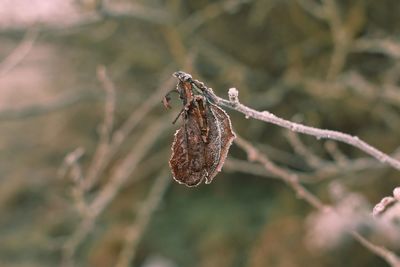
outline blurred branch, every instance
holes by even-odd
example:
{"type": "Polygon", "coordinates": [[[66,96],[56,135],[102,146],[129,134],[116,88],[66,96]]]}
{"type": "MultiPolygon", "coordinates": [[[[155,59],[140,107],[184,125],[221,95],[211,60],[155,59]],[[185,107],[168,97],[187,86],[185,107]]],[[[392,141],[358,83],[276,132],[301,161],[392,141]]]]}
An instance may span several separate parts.
{"type": "Polygon", "coordinates": [[[128,18],[133,18],[153,23],[158,24],[164,25],[170,23],[171,19],[170,14],[163,9],[162,8],[148,7],[140,4],[134,3],[129,4],[129,6],[122,6],[119,8],[114,7],[108,4],[109,1],[103,0],[98,0],[97,10],[100,15],[104,18],[115,18],[119,19],[128,18]]]}
{"type": "Polygon", "coordinates": [[[357,32],[359,31],[363,24],[365,19],[365,9],[364,4],[361,0],[354,1],[354,4],[348,9],[347,19],[342,19],[336,0],[323,0],[323,6],[326,15],[326,19],[330,27],[334,47],[330,63],[327,74],[327,79],[330,80],[334,79],[342,70],[346,62],[347,56],[351,48],[353,40],[357,32]]]}
{"type": "Polygon", "coordinates": [[[121,127],[112,134],[110,143],[106,152],[102,156],[102,160],[92,167],[85,180],[85,186],[86,190],[90,190],[94,186],[98,180],[100,175],[108,165],[114,156],[118,151],[120,147],[127,137],[138,124],[145,116],[155,105],[159,104],[164,94],[173,86],[174,82],[173,78],[171,77],[161,85],[157,91],[155,92],[148,98],[139,106],[135,109],[121,127]]]}
{"type": "Polygon", "coordinates": [[[105,107],[104,117],[104,121],[100,128],[100,137],[104,142],[108,142],[110,138],[113,129],[114,117],[115,108],[116,102],[116,91],[114,85],[108,76],[105,66],[99,66],[97,70],[97,75],[98,79],[101,83],[104,90],[106,94],[105,107]]]}
{"type": "MultiPolygon", "coordinates": [[[[65,34],[75,33],[83,28],[103,21],[106,19],[122,20],[120,19],[134,19],[159,25],[171,24],[172,19],[169,13],[162,8],[150,7],[140,4],[133,3],[128,6],[125,5],[121,6],[109,4],[107,3],[110,1],[100,0],[95,10],[83,13],[72,21],[52,23],[43,23],[39,25],[35,25],[42,33],[65,34]]],[[[14,27],[10,28],[4,28],[0,29],[0,32],[5,33],[19,33],[25,31],[26,27],[14,27]]]]}
{"type": "MultiPolygon", "coordinates": [[[[315,183],[343,174],[348,174],[353,172],[357,172],[381,169],[383,165],[376,161],[372,159],[368,158],[359,158],[361,159],[349,160],[344,164],[339,165],[335,163],[327,163],[309,172],[298,172],[291,170],[289,171],[294,172],[298,175],[299,179],[302,183],[310,184],[315,183]]],[[[230,172],[238,172],[250,174],[252,175],[270,178],[278,178],[269,172],[265,172],[264,168],[260,165],[243,160],[241,160],[230,157],[227,160],[224,166],[224,170],[230,172]]]]}
{"type": "Polygon", "coordinates": [[[358,148],[383,163],[387,163],[395,169],[400,170],[400,161],[386,154],[365,142],[360,139],[356,136],[352,136],[341,132],[316,128],[296,123],[280,118],[273,114],[267,111],[257,111],[244,105],[239,102],[237,89],[231,88],[229,91],[229,100],[218,97],[212,93],[215,101],[219,104],[242,113],[248,118],[250,117],[259,120],[274,124],[284,128],[286,128],[294,132],[315,136],[318,139],[330,139],[342,142],[358,148]]]}
{"type": "MultiPolygon", "coordinates": [[[[75,251],[94,227],[96,220],[116,196],[121,188],[136,169],[139,163],[144,157],[153,144],[159,137],[162,133],[165,127],[169,126],[170,120],[161,117],[159,120],[153,121],[150,125],[143,133],[141,137],[134,145],[132,149],[114,168],[107,182],[94,197],[92,201],[88,204],[87,211],[83,216],[82,220],[68,240],[65,242],[62,253],[62,264],[69,267],[73,263],[75,251]]],[[[172,78],[162,85],[158,91],[154,93],[135,110],[120,128],[112,134],[113,116],[115,105],[115,89],[113,83],[109,78],[104,67],[98,67],[98,77],[106,93],[104,120],[100,129],[100,140],[88,172],[83,179],[83,187],[85,192],[91,189],[110,162],[115,154],[119,151],[121,145],[132,131],[138,124],[160,100],[165,93],[172,85],[172,78]]]]}
{"type": "Polygon", "coordinates": [[[290,144],[293,148],[296,153],[302,156],[309,165],[310,166],[316,168],[321,167],[319,166],[324,165],[324,161],[312,152],[305,146],[296,133],[290,131],[286,131],[288,132],[285,132],[285,135],[290,144]]]}
{"type": "Polygon", "coordinates": [[[386,248],[382,246],[378,246],[372,243],[368,240],[358,233],[354,231],[351,231],[351,235],[361,244],[372,252],[376,255],[377,255],[384,259],[390,266],[395,267],[400,267],[400,258],[394,253],[386,248]]]}
{"type": "MultiPolygon", "coordinates": [[[[343,97],[343,94],[349,91],[356,93],[359,97],[370,101],[374,101],[378,98],[386,103],[398,106],[400,106],[400,87],[393,83],[385,83],[378,85],[371,82],[364,77],[359,73],[355,71],[349,71],[341,74],[337,79],[329,81],[307,77],[308,78],[298,77],[291,81],[293,86],[299,86],[303,88],[314,97],[329,98],[336,98],[343,97]]],[[[398,77],[396,72],[395,76],[398,77]]]]}
{"type": "MultiPolygon", "coordinates": [[[[299,183],[299,178],[296,174],[281,168],[268,159],[267,156],[261,153],[253,146],[248,142],[237,136],[235,143],[247,153],[249,161],[256,161],[261,163],[267,171],[275,175],[281,179],[291,187],[295,191],[297,196],[302,199],[315,208],[323,212],[333,212],[338,213],[331,207],[323,204],[321,200],[305,188],[299,183]]],[[[383,259],[393,267],[400,267],[400,258],[394,253],[384,247],[375,245],[366,239],[357,232],[353,230],[348,230],[346,231],[361,244],[373,253],[383,259]]]]}
{"type": "Polygon", "coordinates": [[[336,142],[329,140],[326,142],[325,142],[324,146],[326,150],[334,160],[339,166],[343,166],[347,164],[349,160],[347,156],[344,154],[342,152],[338,147],[336,142]]]}
{"type": "Polygon", "coordinates": [[[46,115],[49,113],[65,109],[72,106],[84,101],[91,100],[98,98],[98,96],[90,92],[77,93],[73,93],[67,92],[58,97],[54,100],[39,104],[36,104],[31,106],[19,108],[0,110],[0,121],[15,120],[25,119],[37,116],[46,115]]]}
{"type": "MultiPolygon", "coordinates": [[[[258,164],[250,162],[246,160],[242,160],[231,157],[229,157],[226,161],[224,165],[224,171],[231,172],[238,172],[269,178],[276,179],[280,179],[279,177],[274,174],[269,172],[270,171],[266,171],[264,167],[258,164]]],[[[318,180],[313,177],[313,174],[309,175],[305,173],[300,173],[300,172],[296,174],[298,175],[301,182],[306,183],[314,183],[318,181],[318,180]]]]}
{"type": "Polygon", "coordinates": [[[137,246],[146,229],[153,214],[159,205],[171,181],[172,181],[166,171],[162,171],[159,175],[155,180],[145,201],[141,204],[139,209],[135,220],[131,226],[127,229],[125,238],[125,242],[123,247],[119,255],[117,260],[116,267],[129,267],[133,261],[135,257],[137,249],[137,246]]]}
{"type": "Polygon", "coordinates": [[[68,173],[74,185],[72,188],[72,195],[77,209],[80,215],[86,214],[87,210],[87,204],[84,197],[84,191],[82,185],[83,178],[82,168],[78,160],[83,156],[84,152],[83,148],[79,147],[70,153],[66,156],[62,165],[59,171],[60,178],[65,177],[68,173]]]}
{"type": "Polygon", "coordinates": [[[297,2],[303,9],[305,11],[316,18],[320,19],[321,20],[325,20],[325,12],[321,5],[316,3],[316,1],[312,0],[297,0],[297,2]]]}
{"type": "Polygon", "coordinates": [[[28,29],[26,32],[24,37],[17,47],[1,62],[0,63],[0,78],[5,75],[14,68],[28,55],[32,48],[39,34],[39,32],[38,28],[34,27],[35,28],[28,29]]]}
{"type": "Polygon", "coordinates": [[[384,165],[371,158],[358,158],[360,159],[349,160],[345,163],[339,164],[336,162],[330,162],[322,165],[315,169],[309,173],[301,173],[300,177],[302,181],[306,181],[310,180],[314,182],[322,181],[339,175],[372,170],[376,170],[384,168],[384,165]]]}
{"type": "Polygon", "coordinates": [[[63,248],[63,266],[70,266],[76,250],[80,244],[86,237],[93,228],[98,217],[112,201],[134,171],[139,163],[154,143],[162,133],[164,128],[170,124],[170,120],[161,117],[161,119],[152,123],[143,133],[140,139],[135,144],[132,149],[124,159],[115,167],[113,172],[111,173],[109,181],[106,183],[88,206],[88,212],[84,217],[74,232],[66,242],[63,248]]]}
{"type": "Polygon", "coordinates": [[[178,26],[183,32],[192,34],[198,30],[202,26],[209,21],[210,21],[223,14],[235,11],[242,5],[250,2],[254,0],[222,0],[224,1],[213,2],[209,4],[205,7],[198,11],[194,13],[186,19],[178,26]]]}
{"type": "Polygon", "coordinates": [[[272,174],[278,177],[288,184],[296,193],[299,198],[303,199],[315,208],[319,210],[323,210],[327,207],[315,196],[302,186],[301,186],[299,182],[299,178],[296,174],[279,167],[273,163],[263,154],[262,154],[254,147],[248,142],[241,138],[238,135],[234,142],[242,149],[246,152],[248,157],[249,161],[253,162],[255,161],[261,163],[264,168],[272,174]]]}
{"type": "Polygon", "coordinates": [[[381,53],[393,58],[394,59],[400,59],[400,43],[390,38],[358,38],[354,43],[352,47],[352,51],[355,52],[379,53],[381,53]]]}
{"type": "Polygon", "coordinates": [[[323,0],[321,4],[317,4],[317,2],[312,0],[297,0],[297,2],[304,11],[318,19],[324,21],[329,24],[332,40],[333,49],[327,73],[327,80],[333,80],[342,70],[346,62],[347,57],[352,47],[353,41],[357,33],[364,24],[365,18],[365,9],[364,2],[359,0],[355,1],[349,9],[346,15],[346,18],[342,18],[338,4],[335,0],[323,0]]]}
{"type": "Polygon", "coordinates": [[[97,178],[98,172],[104,164],[108,153],[110,148],[110,142],[113,125],[114,118],[115,104],[115,88],[108,76],[106,70],[105,66],[99,66],[97,70],[97,74],[98,78],[102,85],[102,86],[106,93],[105,107],[104,114],[104,120],[100,128],[100,138],[91,163],[89,166],[85,180],[85,188],[87,188],[88,180],[92,183],[97,178]]]}

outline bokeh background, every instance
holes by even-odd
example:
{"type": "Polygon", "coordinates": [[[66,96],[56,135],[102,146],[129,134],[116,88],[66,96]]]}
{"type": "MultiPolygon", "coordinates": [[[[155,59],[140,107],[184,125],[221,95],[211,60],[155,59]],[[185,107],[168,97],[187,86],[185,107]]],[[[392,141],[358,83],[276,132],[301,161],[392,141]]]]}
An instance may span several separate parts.
{"type": "Polygon", "coordinates": [[[281,266],[388,266],[386,262],[346,235],[346,229],[356,229],[368,239],[400,253],[399,219],[391,214],[373,220],[371,208],[398,185],[398,172],[370,158],[358,150],[343,144],[292,134],[276,126],[245,118],[242,114],[228,110],[236,132],[263,152],[275,163],[299,175],[304,185],[326,203],[336,207],[341,213],[340,218],[320,213],[298,198],[289,187],[255,163],[247,161],[246,153],[233,143],[225,168],[210,185],[188,188],[173,181],[167,168],[173,134],[180,124],[170,124],[181,107],[178,97],[172,94],[172,110],[165,110],[161,103],[162,96],[177,83],[170,75],[177,70],[184,70],[211,87],[217,95],[226,98],[228,88],[237,87],[241,102],[258,110],[268,110],[281,117],[320,128],[333,129],[355,135],[389,154],[395,153],[400,143],[400,2],[396,0],[350,0],[223,0],[219,1],[137,0],[98,1],[92,0],[0,0],[0,266],[20,267],[49,266],[237,267],[281,266]]]}

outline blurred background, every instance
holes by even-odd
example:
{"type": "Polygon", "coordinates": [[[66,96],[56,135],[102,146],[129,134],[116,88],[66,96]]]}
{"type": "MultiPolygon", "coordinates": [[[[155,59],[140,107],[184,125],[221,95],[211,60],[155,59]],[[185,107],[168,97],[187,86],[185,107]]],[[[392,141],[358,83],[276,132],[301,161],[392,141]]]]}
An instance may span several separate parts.
{"type": "Polygon", "coordinates": [[[211,87],[217,95],[226,98],[228,88],[237,87],[241,103],[259,110],[267,110],[283,118],[316,127],[337,130],[357,136],[386,153],[395,153],[400,143],[400,2],[396,0],[322,0],[223,0],[219,1],[143,0],[0,0],[0,266],[94,266],[193,267],[258,266],[388,266],[386,262],[346,235],[346,230],[356,229],[371,241],[400,253],[399,209],[397,204],[377,219],[371,217],[372,207],[398,186],[398,172],[347,145],[293,134],[276,126],[245,118],[243,114],[228,110],[235,132],[256,147],[278,165],[298,175],[305,187],[339,211],[340,217],[318,212],[296,196],[292,190],[257,163],[247,161],[246,153],[233,143],[224,168],[211,184],[188,188],[173,181],[168,166],[173,135],[181,122],[170,124],[182,106],[178,97],[172,94],[172,110],[165,110],[160,99],[177,84],[171,74],[178,70],[184,70],[211,87]]]}

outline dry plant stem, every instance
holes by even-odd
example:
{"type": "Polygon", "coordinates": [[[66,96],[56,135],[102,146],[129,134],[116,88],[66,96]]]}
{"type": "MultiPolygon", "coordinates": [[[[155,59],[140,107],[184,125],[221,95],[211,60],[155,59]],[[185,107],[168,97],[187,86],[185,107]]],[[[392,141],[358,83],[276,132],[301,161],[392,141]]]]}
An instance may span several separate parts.
{"type": "MultiPolygon", "coordinates": [[[[265,155],[261,153],[253,146],[248,142],[237,136],[235,143],[246,152],[250,161],[256,161],[261,163],[267,171],[275,175],[287,183],[296,193],[300,198],[304,200],[312,206],[322,212],[335,212],[335,210],[331,207],[322,203],[322,201],[313,194],[304,188],[299,182],[299,178],[296,174],[286,170],[276,165],[268,159],[265,155]]],[[[353,230],[346,231],[351,235],[361,244],[373,253],[381,257],[382,258],[393,267],[400,267],[400,258],[393,252],[383,247],[375,245],[360,235],[360,234],[353,230]]]]}
{"type": "Polygon", "coordinates": [[[117,11],[114,7],[113,9],[112,5],[108,3],[113,1],[99,0],[96,8],[98,13],[104,18],[112,18],[116,19],[131,18],[136,18],[136,19],[151,23],[163,25],[167,24],[171,22],[171,18],[170,14],[163,9],[159,8],[152,7],[148,7],[144,5],[138,4],[133,3],[121,10],[120,7],[117,11]]]}
{"type": "Polygon", "coordinates": [[[37,104],[21,108],[8,109],[4,109],[0,111],[0,121],[17,120],[27,119],[33,117],[37,116],[48,115],[49,113],[62,110],[83,102],[97,100],[98,96],[88,92],[84,92],[79,94],[68,92],[62,94],[54,100],[46,101],[45,103],[37,104]]]}
{"type": "Polygon", "coordinates": [[[355,239],[361,244],[372,252],[376,255],[377,255],[384,259],[390,266],[395,267],[400,267],[400,260],[399,256],[384,247],[375,245],[366,239],[357,232],[355,231],[351,231],[350,233],[354,239],[355,239]]]}
{"type": "Polygon", "coordinates": [[[349,159],[342,153],[335,142],[330,140],[328,140],[324,145],[326,149],[326,150],[331,156],[338,164],[338,165],[345,166],[347,163],[349,159]]]}
{"type": "MultiPolygon", "coordinates": [[[[383,163],[387,163],[395,169],[400,170],[400,161],[384,153],[361,140],[357,136],[353,136],[341,132],[316,128],[296,123],[280,118],[273,114],[267,111],[263,111],[261,112],[248,107],[240,103],[238,97],[230,97],[229,101],[213,95],[214,100],[219,104],[242,113],[248,118],[252,118],[274,124],[284,128],[286,128],[294,132],[315,136],[318,139],[330,139],[342,142],[358,148],[383,163]]],[[[238,94],[237,90],[231,87],[230,92],[238,94]]]]}
{"type": "Polygon", "coordinates": [[[116,130],[112,136],[107,152],[102,156],[102,160],[90,171],[85,179],[85,189],[90,190],[97,182],[101,173],[103,172],[119,149],[122,144],[135,127],[145,118],[145,115],[149,113],[154,106],[159,104],[166,91],[174,85],[174,79],[170,78],[159,87],[159,89],[155,92],[146,100],[134,111],[120,128],[116,130]]]}
{"type": "Polygon", "coordinates": [[[87,185],[90,183],[92,184],[96,176],[97,178],[98,170],[105,164],[106,156],[110,148],[110,142],[113,125],[116,99],[115,98],[115,88],[113,84],[107,74],[105,66],[99,66],[97,70],[97,75],[98,79],[101,83],[104,90],[106,94],[104,116],[104,120],[100,127],[100,138],[91,163],[88,169],[85,179],[85,189],[87,189],[87,185]]]}
{"type": "Polygon", "coordinates": [[[23,39],[17,47],[0,63],[0,77],[4,76],[5,75],[20,63],[28,54],[32,48],[39,34],[39,32],[37,28],[33,28],[29,30],[28,30],[25,35],[23,39]]]}
{"type": "Polygon", "coordinates": [[[350,39],[344,24],[342,22],[340,16],[338,7],[335,0],[323,0],[323,9],[325,14],[326,20],[330,27],[334,46],[330,64],[328,70],[327,75],[327,79],[330,80],[334,79],[338,75],[342,69],[345,63],[348,52],[348,50],[350,39]]]}
{"type": "Polygon", "coordinates": [[[361,38],[356,41],[351,49],[355,52],[380,53],[382,53],[396,60],[400,58],[400,42],[397,41],[387,37],[385,38],[375,38],[377,39],[369,38],[361,38]]]}
{"type": "Polygon", "coordinates": [[[223,14],[236,9],[242,5],[246,3],[253,1],[251,0],[225,0],[223,1],[213,2],[202,9],[196,12],[189,17],[178,26],[183,32],[188,33],[193,33],[197,31],[201,26],[223,14]]]}
{"type": "Polygon", "coordinates": [[[143,158],[152,145],[158,138],[163,131],[170,123],[170,119],[161,118],[160,120],[154,122],[144,131],[142,136],[135,144],[135,145],[130,152],[115,168],[109,180],[88,206],[88,213],[86,213],[75,231],[66,242],[63,248],[62,254],[63,266],[70,266],[73,261],[74,255],[77,248],[93,228],[97,218],[115,197],[121,188],[132,174],[138,164],[143,158]]]}
{"type": "MultiPolygon", "coordinates": [[[[316,183],[336,176],[341,174],[346,173],[361,171],[376,170],[384,167],[376,161],[370,158],[361,158],[354,160],[348,160],[345,164],[341,165],[334,163],[327,163],[315,170],[309,173],[294,172],[298,175],[300,182],[305,183],[316,183]]],[[[224,170],[230,172],[239,172],[269,178],[280,179],[269,172],[265,172],[265,169],[261,165],[243,160],[239,160],[231,157],[229,157],[226,162],[224,166],[224,170]]]]}
{"type": "Polygon", "coordinates": [[[59,174],[60,178],[64,178],[68,174],[74,184],[71,191],[75,206],[81,216],[87,212],[87,204],[84,197],[84,192],[81,185],[83,180],[83,175],[81,165],[78,160],[83,156],[84,152],[83,148],[79,147],[73,151],[68,154],[65,158],[63,164],[59,170],[59,174]]]}
{"type": "Polygon", "coordinates": [[[370,158],[361,158],[359,159],[351,160],[347,160],[346,162],[338,164],[336,163],[330,163],[326,165],[320,167],[310,174],[301,175],[300,178],[305,179],[302,177],[312,177],[314,182],[321,181],[340,174],[348,174],[351,172],[363,171],[383,169],[383,165],[376,161],[370,158]]]}
{"type": "Polygon", "coordinates": [[[303,156],[307,163],[312,167],[318,168],[319,167],[323,165],[324,165],[324,163],[322,159],[318,157],[305,146],[300,139],[296,133],[289,131],[285,133],[285,134],[290,144],[293,148],[297,154],[303,156]]]}
{"type": "Polygon", "coordinates": [[[97,70],[97,76],[102,85],[103,88],[106,93],[105,109],[104,116],[104,121],[100,128],[101,138],[103,138],[106,143],[110,138],[113,126],[116,97],[116,91],[114,85],[108,76],[105,66],[99,66],[97,70]]]}
{"type": "Polygon", "coordinates": [[[249,143],[240,137],[238,135],[234,142],[247,153],[249,161],[257,161],[262,164],[264,168],[272,174],[278,177],[287,183],[296,193],[298,197],[305,200],[315,208],[319,210],[324,210],[325,206],[322,202],[306,189],[300,185],[299,181],[299,177],[297,175],[279,167],[269,160],[265,155],[261,153],[254,147],[249,143]]]}
{"type": "Polygon", "coordinates": [[[115,266],[118,267],[129,267],[134,260],[137,249],[137,246],[149,223],[154,212],[157,208],[162,200],[163,196],[166,191],[171,180],[169,176],[166,171],[163,171],[156,179],[153,184],[149,193],[145,201],[140,205],[140,209],[138,210],[136,218],[132,225],[127,229],[124,245],[119,255],[117,262],[115,266]]]}

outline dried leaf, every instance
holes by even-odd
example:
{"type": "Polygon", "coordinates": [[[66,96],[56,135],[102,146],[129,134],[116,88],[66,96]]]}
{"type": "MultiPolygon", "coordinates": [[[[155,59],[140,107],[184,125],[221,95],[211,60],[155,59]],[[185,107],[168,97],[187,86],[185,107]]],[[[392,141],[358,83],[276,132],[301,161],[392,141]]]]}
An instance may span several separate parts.
{"type": "MultiPolygon", "coordinates": [[[[178,116],[182,114],[183,123],[181,127],[175,134],[174,141],[171,148],[172,154],[169,162],[174,179],[178,182],[190,186],[198,186],[205,178],[206,184],[210,183],[223,166],[231,144],[235,136],[232,130],[230,119],[226,112],[211,102],[207,97],[207,89],[202,82],[192,80],[191,76],[183,72],[178,72],[173,75],[178,78],[179,82],[176,89],[180,95],[184,105],[182,111],[178,116]]],[[[169,104],[169,96],[164,97],[164,104],[169,104]]]]}

